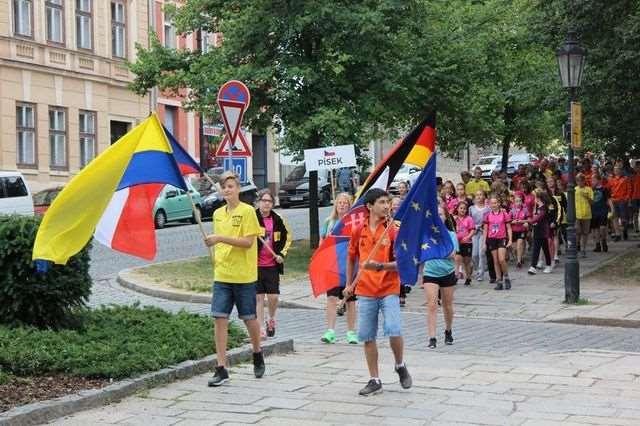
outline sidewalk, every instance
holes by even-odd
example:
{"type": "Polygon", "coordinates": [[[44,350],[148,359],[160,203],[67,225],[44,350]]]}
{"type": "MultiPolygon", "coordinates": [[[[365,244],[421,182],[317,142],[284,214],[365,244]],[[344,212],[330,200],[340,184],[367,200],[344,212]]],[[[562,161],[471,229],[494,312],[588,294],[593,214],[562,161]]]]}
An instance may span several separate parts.
{"type": "Polygon", "coordinates": [[[635,354],[587,350],[557,353],[529,353],[525,355],[488,354],[482,355],[460,353],[456,350],[444,352],[407,350],[405,359],[413,377],[414,386],[408,390],[400,389],[388,346],[380,351],[381,373],[384,389],[382,394],[362,398],[356,394],[368,378],[361,347],[346,345],[306,345],[298,346],[296,354],[267,358],[267,373],[263,379],[254,379],[250,363],[231,368],[231,382],[220,388],[206,388],[207,374],[154,389],[109,406],[76,414],[53,423],[60,425],[105,425],[114,423],[132,425],[185,425],[246,424],[275,425],[327,425],[331,424],[424,425],[480,424],[485,425],[640,425],[640,383],[637,375],[640,356],[635,354]]]}
{"type": "MultiPolygon", "coordinates": [[[[494,285],[488,283],[488,275],[483,282],[473,281],[471,286],[465,287],[460,283],[457,287],[455,298],[455,311],[457,317],[538,321],[565,321],[578,319],[593,319],[620,323],[640,321],[640,285],[636,287],[621,286],[614,282],[597,282],[593,279],[585,279],[584,276],[606,265],[637,246],[638,241],[611,243],[609,253],[597,253],[589,252],[586,259],[579,258],[581,277],[581,299],[588,300],[589,304],[579,305],[564,305],[564,270],[563,263],[557,266],[551,274],[539,273],[533,277],[527,274],[527,268],[515,269],[515,264],[510,264],[510,272],[513,282],[513,290],[497,292],[493,289],[494,285]]],[[[281,301],[283,306],[316,309],[325,309],[325,296],[313,298],[308,279],[295,282],[282,282],[281,287],[281,301]]],[[[411,312],[423,312],[425,308],[424,293],[419,288],[414,288],[407,298],[407,305],[404,309],[411,312]]],[[[201,303],[210,303],[210,295],[199,295],[194,299],[187,295],[188,299],[179,300],[201,303]]],[[[130,281],[136,281],[135,271],[121,276],[130,281]]],[[[164,297],[160,294],[152,292],[155,297],[164,297]]]]}

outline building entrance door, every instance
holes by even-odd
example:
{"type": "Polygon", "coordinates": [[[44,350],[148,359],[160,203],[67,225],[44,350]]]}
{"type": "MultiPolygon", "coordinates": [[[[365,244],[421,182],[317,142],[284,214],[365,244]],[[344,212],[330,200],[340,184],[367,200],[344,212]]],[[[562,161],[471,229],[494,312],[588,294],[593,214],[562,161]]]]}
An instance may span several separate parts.
{"type": "Polygon", "coordinates": [[[266,136],[262,135],[252,135],[253,167],[253,181],[257,188],[261,189],[267,187],[267,143],[266,136]]]}

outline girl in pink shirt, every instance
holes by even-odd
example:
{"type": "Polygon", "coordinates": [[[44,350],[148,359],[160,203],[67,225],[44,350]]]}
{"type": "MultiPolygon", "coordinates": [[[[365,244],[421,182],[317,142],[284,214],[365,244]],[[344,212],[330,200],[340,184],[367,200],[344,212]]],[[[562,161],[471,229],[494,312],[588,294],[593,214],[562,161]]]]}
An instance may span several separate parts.
{"type": "Polygon", "coordinates": [[[516,248],[517,268],[521,268],[523,264],[523,259],[525,248],[525,242],[527,237],[528,227],[528,221],[530,216],[529,211],[524,204],[524,194],[518,191],[514,196],[514,202],[510,213],[512,220],[511,224],[512,232],[512,238],[516,243],[516,248]]]}
{"type": "Polygon", "coordinates": [[[506,254],[507,248],[511,247],[512,241],[511,218],[510,214],[505,210],[500,208],[500,199],[495,193],[490,198],[490,210],[485,217],[484,222],[484,227],[483,242],[485,249],[491,252],[494,265],[496,270],[497,282],[495,290],[502,290],[504,281],[504,288],[508,290],[511,289],[511,281],[508,274],[508,267],[506,259],[506,254]]]}
{"type": "Polygon", "coordinates": [[[457,258],[457,264],[463,264],[465,272],[465,280],[464,285],[468,286],[471,282],[471,278],[473,270],[472,255],[472,238],[475,233],[475,224],[472,217],[468,215],[468,206],[467,201],[459,201],[455,212],[456,234],[459,244],[459,250],[456,254],[457,258]]]}

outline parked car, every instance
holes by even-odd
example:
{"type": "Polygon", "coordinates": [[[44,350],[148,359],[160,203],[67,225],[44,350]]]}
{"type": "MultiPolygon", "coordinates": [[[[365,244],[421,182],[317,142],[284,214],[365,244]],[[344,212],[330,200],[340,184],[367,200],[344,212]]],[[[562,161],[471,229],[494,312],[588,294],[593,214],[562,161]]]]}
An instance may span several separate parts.
{"type": "Polygon", "coordinates": [[[40,191],[33,195],[33,199],[34,209],[35,214],[40,216],[44,215],[58,194],[62,191],[63,187],[59,185],[59,187],[50,188],[40,191]]]}
{"type": "MultiPolygon", "coordinates": [[[[279,203],[281,208],[287,208],[293,205],[297,205],[308,204],[309,200],[309,174],[304,164],[294,168],[282,184],[278,193],[279,203]]],[[[327,206],[331,204],[331,187],[330,174],[329,170],[318,170],[318,203],[322,206],[327,206]]]]}
{"type": "Polygon", "coordinates": [[[389,187],[389,192],[394,195],[398,194],[398,184],[401,182],[405,182],[409,188],[414,184],[420,174],[422,169],[414,165],[403,164],[400,168],[389,187]]]}
{"type": "MultiPolygon", "coordinates": [[[[207,219],[212,218],[214,211],[226,203],[221,193],[217,191],[216,187],[212,185],[210,181],[204,177],[200,177],[192,181],[194,185],[198,190],[202,197],[202,208],[201,213],[203,219],[207,219]]],[[[257,187],[250,181],[241,184],[240,197],[241,201],[254,206],[257,195],[257,187]]],[[[216,184],[219,180],[219,176],[224,172],[224,168],[211,168],[207,172],[207,174],[216,184]]]]}
{"type": "Polygon", "coordinates": [[[501,156],[497,155],[491,155],[489,156],[484,156],[479,158],[478,162],[474,164],[474,168],[476,167],[480,167],[482,171],[482,175],[483,179],[490,179],[493,172],[496,168],[500,169],[501,156]]]}
{"type": "Polygon", "coordinates": [[[511,176],[517,171],[519,166],[522,165],[532,164],[535,165],[539,159],[535,155],[527,153],[517,153],[519,154],[514,154],[509,157],[508,164],[508,175],[511,176]]]}
{"type": "Polygon", "coordinates": [[[189,194],[183,190],[170,185],[165,185],[159,195],[154,206],[153,214],[155,226],[158,229],[164,228],[167,223],[176,221],[189,220],[193,223],[197,223],[189,195],[190,194],[197,209],[202,211],[202,198],[199,192],[188,182],[189,194]]]}
{"type": "Polygon", "coordinates": [[[20,172],[10,171],[0,171],[0,214],[13,214],[34,215],[34,210],[33,197],[23,176],[20,172]]]}

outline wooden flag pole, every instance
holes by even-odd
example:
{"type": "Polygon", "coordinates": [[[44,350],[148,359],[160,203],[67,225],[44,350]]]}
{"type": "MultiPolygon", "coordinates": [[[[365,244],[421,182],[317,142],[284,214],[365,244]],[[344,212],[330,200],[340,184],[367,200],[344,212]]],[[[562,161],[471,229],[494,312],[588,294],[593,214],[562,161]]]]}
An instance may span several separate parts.
{"type": "Polygon", "coordinates": [[[261,236],[258,236],[258,238],[263,245],[263,246],[267,248],[267,249],[274,257],[274,258],[278,256],[275,252],[265,241],[261,236]]]}
{"type": "MultiPolygon", "coordinates": [[[[378,240],[369,254],[366,260],[361,264],[359,269],[351,285],[354,287],[354,295],[355,293],[355,288],[363,270],[364,270],[363,265],[369,262],[377,251],[392,225],[394,227],[394,223],[393,219],[389,219],[389,223],[386,227],[382,235],[378,240]]],[[[348,297],[346,297],[339,303],[339,308],[342,309],[346,303],[348,297]]]]}
{"type": "MultiPolygon", "coordinates": [[[[191,193],[187,191],[188,196],[191,203],[192,208],[194,216],[199,227],[201,233],[203,237],[203,240],[206,239],[207,235],[202,224],[200,211],[195,204],[193,199],[191,193]]],[[[207,247],[211,258],[213,263],[215,264],[215,256],[214,247],[207,247]]]]}
{"type": "Polygon", "coordinates": [[[333,202],[335,203],[336,191],[336,184],[334,178],[334,169],[331,169],[329,175],[331,183],[332,197],[333,202]]]}

